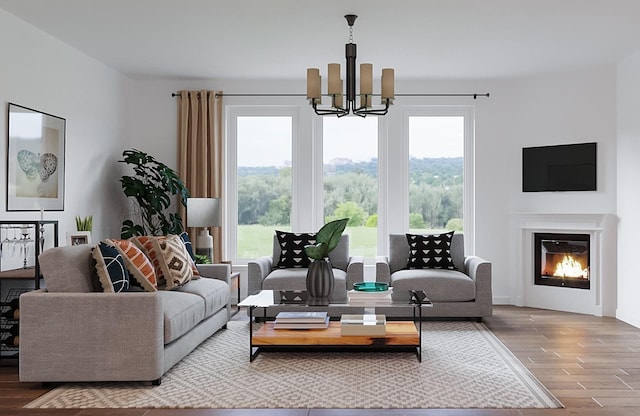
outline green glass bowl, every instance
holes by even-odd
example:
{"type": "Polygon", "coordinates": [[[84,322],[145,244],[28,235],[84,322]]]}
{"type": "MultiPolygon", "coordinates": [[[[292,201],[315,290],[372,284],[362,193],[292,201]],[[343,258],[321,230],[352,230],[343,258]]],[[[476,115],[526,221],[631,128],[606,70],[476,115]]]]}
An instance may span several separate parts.
{"type": "Polygon", "coordinates": [[[353,285],[355,291],[377,292],[380,291],[384,291],[388,290],[389,285],[387,283],[377,282],[358,282],[353,285]]]}

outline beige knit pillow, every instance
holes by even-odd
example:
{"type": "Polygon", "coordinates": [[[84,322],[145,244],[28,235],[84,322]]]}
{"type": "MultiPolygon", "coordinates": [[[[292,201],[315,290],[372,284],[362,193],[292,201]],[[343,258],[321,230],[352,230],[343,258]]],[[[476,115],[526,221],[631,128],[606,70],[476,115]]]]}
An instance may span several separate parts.
{"type": "Polygon", "coordinates": [[[182,286],[194,278],[191,259],[180,236],[174,235],[167,236],[149,236],[133,237],[132,241],[143,250],[153,263],[158,280],[158,288],[170,290],[182,286]]]}

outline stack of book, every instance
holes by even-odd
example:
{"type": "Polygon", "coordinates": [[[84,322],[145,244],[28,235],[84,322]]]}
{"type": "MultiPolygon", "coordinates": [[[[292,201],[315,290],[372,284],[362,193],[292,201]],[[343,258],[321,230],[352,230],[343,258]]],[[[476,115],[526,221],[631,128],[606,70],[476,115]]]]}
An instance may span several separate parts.
{"type": "Polygon", "coordinates": [[[341,318],[341,336],[381,336],[386,334],[386,319],[385,315],[367,314],[344,314],[341,318]]]}
{"type": "Polygon", "coordinates": [[[276,317],[274,324],[274,329],[323,329],[328,327],[330,318],[325,310],[325,312],[286,311],[281,311],[276,317]]]}
{"type": "Polygon", "coordinates": [[[393,288],[389,287],[387,290],[381,291],[360,291],[353,289],[348,292],[348,303],[351,305],[374,306],[381,306],[388,305],[392,303],[391,297],[393,288]]]}

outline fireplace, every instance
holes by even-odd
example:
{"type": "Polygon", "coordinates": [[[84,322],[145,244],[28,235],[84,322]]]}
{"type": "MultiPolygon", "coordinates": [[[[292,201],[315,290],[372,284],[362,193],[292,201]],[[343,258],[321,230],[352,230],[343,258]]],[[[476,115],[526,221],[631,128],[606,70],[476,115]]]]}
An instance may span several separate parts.
{"type": "Polygon", "coordinates": [[[586,234],[535,233],[534,234],[534,281],[535,285],[555,286],[590,290],[590,236],[586,234]]]}
{"type": "MultiPolygon", "coordinates": [[[[509,249],[510,266],[509,281],[509,298],[505,298],[503,302],[520,306],[615,317],[617,312],[617,261],[617,218],[614,214],[590,213],[513,213],[510,218],[510,229],[511,233],[509,249]],[[584,251],[588,256],[588,279],[546,277],[541,279],[542,271],[541,263],[542,251],[540,241],[535,241],[535,234],[542,234],[552,241],[566,241],[568,245],[578,246],[578,251],[584,251]],[[559,284],[556,286],[535,284],[534,272],[540,281],[559,284]],[[566,288],[568,281],[584,286],[580,288],[566,288]],[[535,259],[535,250],[539,250],[539,259],[535,259]]],[[[496,293],[501,286],[494,285],[494,301],[497,297],[496,293]]]]}

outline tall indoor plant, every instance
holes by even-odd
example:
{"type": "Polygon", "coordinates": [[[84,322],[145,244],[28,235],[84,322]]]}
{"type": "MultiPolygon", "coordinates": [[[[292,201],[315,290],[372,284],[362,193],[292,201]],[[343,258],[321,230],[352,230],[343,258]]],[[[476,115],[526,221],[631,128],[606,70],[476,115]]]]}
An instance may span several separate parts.
{"type": "Polygon", "coordinates": [[[118,161],[132,166],[135,175],[131,176],[124,175],[120,180],[125,196],[134,198],[139,209],[135,218],[125,220],[122,225],[121,238],[128,238],[138,235],[157,235],[178,234],[183,231],[182,219],[174,206],[176,196],[182,205],[186,207],[186,201],[189,196],[189,191],[176,172],[163,163],[156,160],[153,156],[136,149],[123,150],[123,160],[118,161]]]}
{"type": "Polygon", "coordinates": [[[346,227],[349,218],[345,218],[332,221],[320,228],[316,235],[316,244],[312,245],[307,245],[304,249],[307,256],[313,260],[309,266],[307,273],[306,282],[307,290],[310,300],[314,304],[323,305],[328,303],[334,287],[334,278],[332,265],[328,256],[331,251],[336,248],[346,227]]]}

